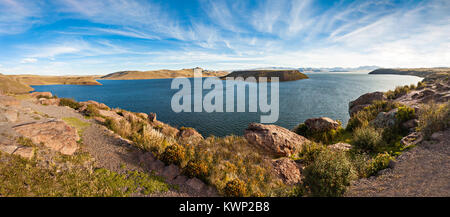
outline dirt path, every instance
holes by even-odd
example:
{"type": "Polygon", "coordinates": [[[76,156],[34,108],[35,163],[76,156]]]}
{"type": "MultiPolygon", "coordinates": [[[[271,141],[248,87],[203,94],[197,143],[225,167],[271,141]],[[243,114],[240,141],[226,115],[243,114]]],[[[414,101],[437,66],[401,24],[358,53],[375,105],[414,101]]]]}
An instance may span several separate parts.
{"type": "MultiPolygon", "coordinates": [[[[82,134],[82,143],[81,150],[89,153],[95,160],[95,167],[104,168],[117,172],[122,173],[135,170],[163,176],[168,183],[178,185],[177,190],[173,189],[163,193],[158,193],[150,195],[142,195],[138,194],[133,196],[191,197],[202,196],[218,196],[217,191],[213,187],[206,185],[196,178],[191,179],[181,174],[180,170],[177,166],[171,165],[166,165],[162,162],[158,160],[150,153],[145,153],[132,145],[129,141],[123,139],[105,127],[97,123],[92,119],[85,119],[84,116],[71,108],[51,105],[46,106],[35,103],[29,100],[22,100],[19,107],[28,109],[34,113],[38,114],[43,118],[40,121],[47,119],[61,119],[69,117],[77,118],[85,122],[89,122],[90,126],[85,129],[82,134]]],[[[7,127],[10,128],[9,124],[7,127]]]]}
{"type": "Polygon", "coordinates": [[[346,196],[381,197],[402,197],[400,196],[413,197],[446,196],[450,195],[450,130],[434,134],[434,140],[422,142],[421,144],[398,157],[393,169],[388,169],[382,172],[382,175],[365,179],[359,180],[352,185],[346,196]]]}

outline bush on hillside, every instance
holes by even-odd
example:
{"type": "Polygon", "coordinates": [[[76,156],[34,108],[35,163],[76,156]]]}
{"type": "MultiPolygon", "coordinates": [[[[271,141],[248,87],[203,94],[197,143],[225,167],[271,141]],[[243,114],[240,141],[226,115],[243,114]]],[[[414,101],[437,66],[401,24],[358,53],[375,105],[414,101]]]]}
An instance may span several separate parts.
{"type": "Polygon", "coordinates": [[[234,179],[226,183],[226,185],[224,189],[224,192],[225,196],[232,197],[242,197],[246,196],[246,190],[245,183],[242,181],[238,179],[234,179]]]}
{"type": "Polygon", "coordinates": [[[382,135],[379,131],[372,127],[368,126],[364,127],[361,127],[354,130],[353,135],[353,143],[354,147],[355,147],[362,150],[371,151],[375,151],[382,143],[382,135]]]}
{"type": "Polygon", "coordinates": [[[206,178],[209,174],[209,171],[208,166],[205,162],[196,160],[192,161],[193,160],[189,161],[184,169],[184,173],[189,177],[191,178],[195,177],[199,178],[203,180],[206,180],[206,178]]]}
{"type": "Polygon", "coordinates": [[[428,138],[435,132],[447,129],[450,125],[450,102],[446,102],[448,103],[440,104],[432,103],[428,104],[424,104],[422,108],[419,110],[418,119],[419,121],[417,129],[424,134],[425,138],[428,138]]]}
{"type": "Polygon", "coordinates": [[[379,171],[387,168],[389,164],[390,161],[394,159],[392,156],[387,153],[379,153],[373,158],[369,161],[366,170],[366,177],[373,176],[371,175],[376,175],[379,171]]]}
{"type": "Polygon", "coordinates": [[[374,101],[373,104],[366,107],[363,110],[359,111],[350,118],[347,125],[346,129],[350,131],[355,129],[359,127],[366,126],[368,125],[370,121],[374,120],[379,113],[382,112],[387,112],[400,106],[399,104],[394,102],[388,101],[374,101]]]}
{"type": "Polygon", "coordinates": [[[62,106],[67,106],[76,110],[80,108],[81,106],[81,104],[72,99],[66,98],[60,98],[59,105],[62,106]]]}
{"type": "Polygon", "coordinates": [[[161,160],[167,164],[171,165],[169,164],[181,165],[181,164],[185,159],[185,148],[182,146],[177,144],[173,144],[173,145],[168,146],[163,153],[161,157],[161,160]]]}
{"type": "Polygon", "coordinates": [[[339,128],[335,130],[336,129],[332,129],[324,131],[311,131],[304,123],[300,123],[293,131],[296,133],[307,138],[316,142],[320,142],[324,144],[331,144],[342,134],[344,130],[343,128],[339,126],[339,128]]]}
{"type": "Polygon", "coordinates": [[[415,110],[413,108],[406,106],[399,106],[396,114],[396,118],[399,123],[402,123],[412,119],[415,118],[415,110]]]}
{"type": "Polygon", "coordinates": [[[411,89],[415,89],[415,86],[410,86],[406,85],[404,86],[400,86],[396,87],[394,91],[390,90],[385,93],[385,96],[389,99],[396,99],[408,93],[411,89]]]}
{"type": "Polygon", "coordinates": [[[314,162],[314,161],[320,153],[326,150],[327,148],[326,146],[319,143],[311,142],[310,144],[306,144],[303,146],[298,154],[298,157],[302,159],[303,159],[305,164],[308,165],[314,162]]]}
{"type": "Polygon", "coordinates": [[[345,192],[351,181],[357,177],[351,163],[344,152],[336,151],[326,150],[321,152],[320,152],[315,161],[304,169],[303,173],[304,177],[303,182],[305,188],[311,196],[331,196],[333,197],[342,196],[345,192]]]}

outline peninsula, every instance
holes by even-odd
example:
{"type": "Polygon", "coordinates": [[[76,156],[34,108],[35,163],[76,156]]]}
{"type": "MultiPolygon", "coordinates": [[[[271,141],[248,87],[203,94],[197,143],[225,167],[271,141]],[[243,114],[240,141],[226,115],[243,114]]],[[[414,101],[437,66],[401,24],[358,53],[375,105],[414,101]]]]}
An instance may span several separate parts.
{"type": "Polygon", "coordinates": [[[298,70],[248,70],[246,71],[234,71],[231,73],[225,76],[221,77],[221,79],[225,79],[229,77],[237,78],[238,77],[246,78],[251,77],[259,78],[262,77],[266,77],[269,82],[271,81],[271,77],[278,77],[280,82],[285,81],[291,81],[303,79],[307,79],[309,77],[302,73],[298,70]]]}

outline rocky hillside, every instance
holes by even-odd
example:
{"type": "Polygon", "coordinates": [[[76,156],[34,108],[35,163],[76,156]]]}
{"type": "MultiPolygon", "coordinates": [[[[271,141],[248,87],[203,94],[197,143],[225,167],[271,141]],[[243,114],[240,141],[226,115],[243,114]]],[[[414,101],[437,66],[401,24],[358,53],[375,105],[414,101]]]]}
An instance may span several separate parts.
{"type": "Polygon", "coordinates": [[[241,77],[243,78],[254,77],[258,80],[259,77],[266,77],[268,81],[271,81],[271,77],[278,77],[280,82],[285,81],[291,81],[303,79],[307,79],[309,77],[297,70],[250,70],[248,71],[234,71],[231,73],[225,76],[221,77],[221,79],[225,79],[229,77],[234,78],[241,77]]]}
{"type": "Polygon", "coordinates": [[[369,73],[370,74],[389,74],[408,75],[412,75],[421,77],[425,77],[429,75],[438,74],[443,74],[448,73],[450,72],[450,68],[443,67],[441,68],[413,68],[403,69],[405,68],[393,69],[385,68],[377,69],[369,73]]]}
{"type": "Polygon", "coordinates": [[[94,79],[98,77],[96,76],[50,76],[30,75],[9,75],[10,78],[15,80],[26,85],[53,85],[62,84],[83,85],[102,85],[94,79]]]}
{"type": "Polygon", "coordinates": [[[27,93],[34,90],[30,85],[50,85],[63,84],[86,85],[102,85],[95,80],[97,76],[49,76],[27,75],[0,75],[0,92],[7,93],[19,94],[23,93],[27,93]]]}
{"type": "MultiPolygon", "coordinates": [[[[183,69],[179,70],[165,70],[143,71],[124,71],[112,73],[104,76],[100,77],[100,79],[111,80],[128,80],[151,79],[163,79],[167,78],[186,77],[193,77],[194,69],[183,69]]],[[[227,74],[227,72],[219,71],[204,71],[202,72],[204,77],[219,77],[227,74]]]]}
{"type": "Polygon", "coordinates": [[[18,81],[8,76],[2,75],[0,73],[0,93],[12,93],[14,94],[27,93],[33,90],[35,90],[29,86],[18,81]]]}
{"type": "Polygon", "coordinates": [[[55,97],[49,92],[0,96],[0,196],[246,196],[450,196],[449,176],[450,160],[448,133],[450,125],[450,86],[448,74],[437,73],[429,75],[416,85],[404,86],[385,93],[377,92],[365,94],[349,103],[350,119],[345,129],[339,121],[324,117],[310,118],[291,130],[279,126],[251,123],[245,131],[244,136],[204,137],[193,128],[185,127],[175,128],[157,120],[157,114],[135,113],[120,109],[113,109],[102,103],[93,101],[79,102],[69,99],[55,97]],[[71,186],[79,186],[75,191],[71,186]],[[78,183],[65,185],[60,183],[78,183]],[[32,183],[26,186],[21,183],[32,183]]]}

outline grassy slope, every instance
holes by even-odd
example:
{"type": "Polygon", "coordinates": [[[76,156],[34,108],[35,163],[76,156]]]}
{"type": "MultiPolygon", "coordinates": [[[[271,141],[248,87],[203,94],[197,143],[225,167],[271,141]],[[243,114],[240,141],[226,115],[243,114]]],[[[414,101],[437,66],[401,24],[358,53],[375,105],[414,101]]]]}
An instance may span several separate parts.
{"type": "Polygon", "coordinates": [[[234,71],[228,75],[227,75],[221,78],[232,77],[241,77],[245,78],[249,77],[253,77],[257,78],[262,77],[267,77],[269,82],[270,81],[270,77],[279,77],[280,82],[281,81],[290,81],[303,79],[307,79],[309,77],[302,73],[297,70],[252,70],[248,71],[234,71]]]}
{"type": "MultiPolygon", "coordinates": [[[[166,70],[144,71],[125,71],[112,73],[101,77],[100,79],[111,80],[127,80],[150,79],[161,79],[165,78],[188,77],[193,77],[193,69],[182,69],[180,70],[166,70]]],[[[208,77],[223,76],[227,74],[227,72],[215,71],[203,71],[203,76],[208,77]]]]}
{"type": "Polygon", "coordinates": [[[412,75],[422,77],[426,77],[427,75],[447,73],[447,74],[450,73],[450,68],[443,67],[441,68],[404,68],[388,69],[390,68],[377,69],[369,73],[370,74],[391,74],[408,75],[412,75]]]}
{"type": "Polygon", "coordinates": [[[13,79],[8,76],[2,75],[0,75],[0,92],[7,93],[12,93],[17,94],[26,93],[30,91],[34,90],[34,89],[25,84],[24,84],[13,79]]]}
{"type": "Polygon", "coordinates": [[[94,79],[98,78],[96,77],[98,76],[49,76],[27,75],[11,75],[10,77],[15,80],[24,84],[29,85],[46,85],[65,84],[86,85],[102,85],[94,79]]]}

